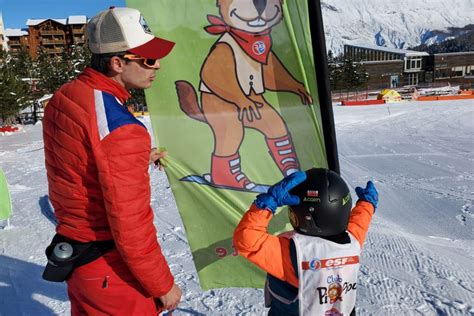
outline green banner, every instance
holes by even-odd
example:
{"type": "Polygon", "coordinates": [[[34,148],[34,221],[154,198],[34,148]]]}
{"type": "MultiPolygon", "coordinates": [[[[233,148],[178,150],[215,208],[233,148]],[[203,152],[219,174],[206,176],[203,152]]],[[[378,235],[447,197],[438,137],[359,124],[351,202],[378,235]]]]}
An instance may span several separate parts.
{"type": "Polygon", "coordinates": [[[12,212],[11,199],[6,178],[4,174],[2,169],[0,167],[0,220],[6,220],[11,216],[12,212]]]}
{"type": "MultiPolygon", "coordinates": [[[[304,170],[314,166],[328,167],[312,52],[307,1],[193,0],[172,0],[164,1],[126,0],[129,6],[140,10],[156,36],[175,41],[176,45],[170,55],[163,59],[154,86],[145,92],[157,143],[169,152],[166,170],[187,234],[202,288],[231,287],[263,287],[264,273],[237,255],[232,243],[232,234],[242,215],[249,207],[257,194],[266,191],[270,185],[298,169],[304,170]]],[[[290,228],[286,212],[279,212],[271,224],[270,231],[277,232],[290,228]]]]}

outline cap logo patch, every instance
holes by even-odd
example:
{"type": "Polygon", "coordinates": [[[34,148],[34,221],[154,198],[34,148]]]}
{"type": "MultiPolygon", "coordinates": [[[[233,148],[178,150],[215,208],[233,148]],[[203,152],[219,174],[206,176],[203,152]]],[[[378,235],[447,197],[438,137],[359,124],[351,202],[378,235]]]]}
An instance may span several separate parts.
{"type": "Polygon", "coordinates": [[[319,191],[317,190],[308,190],[307,192],[307,196],[310,197],[318,197],[319,195],[319,191]]]}
{"type": "Polygon", "coordinates": [[[142,15],[140,15],[140,23],[145,33],[147,33],[151,35],[153,35],[152,31],[151,30],[146,21],[142,15]]]}

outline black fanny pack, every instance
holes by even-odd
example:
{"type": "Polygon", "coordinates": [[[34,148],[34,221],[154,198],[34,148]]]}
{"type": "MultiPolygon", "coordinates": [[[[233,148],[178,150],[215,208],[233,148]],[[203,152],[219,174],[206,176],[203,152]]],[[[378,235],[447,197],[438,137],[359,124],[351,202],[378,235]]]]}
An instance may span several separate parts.
{"type": "Polygon", "coordinates": [[[96,241],[86,243],[82,243],[65,237],[57,233],[53,238],[51,244],[47,247],[45,251],[48,261],[42,276],[44,280],[55,282],[63,282],[70,276],[74,269],[91,262],[99,258],[107,252],[115,248],[114,240],[96,241]]]}

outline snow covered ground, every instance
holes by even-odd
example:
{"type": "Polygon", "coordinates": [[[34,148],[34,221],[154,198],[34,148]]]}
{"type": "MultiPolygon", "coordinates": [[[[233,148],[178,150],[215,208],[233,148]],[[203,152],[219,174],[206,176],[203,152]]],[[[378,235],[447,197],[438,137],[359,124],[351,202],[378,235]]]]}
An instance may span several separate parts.
{"type": "MultiPolygon", "coordinates": [[[[359,278],[357,305],[358,315],[474,315],[474,273],[473,230],[474,170],[474,105],[471,99],[463,101],[411,102],[376,106],[334,107],[341,169],[343,175],[354,188],[373,178],[380,193],[380,203],[366,241],[359,278]]],[[[10,229],[0,229],[0,315],[69,315],[69,305],[64,284],[47,283],[40,278],[46,261],[43,253],[54,232],[54,223],[47,201],[47,192],[41,124],[34,126],[24,126],[20,132],[0,136],[0,164],[10,184],[14,210],[10,229]]],[[[155,210],[160,242],[174,274],[183,291],[183,301],[173,315],[265,315],[262,291],[255,289],[219,289],[203,292],[200,288],[182,223],[164,173],[152,169],[152,203],[155,210]]]]}

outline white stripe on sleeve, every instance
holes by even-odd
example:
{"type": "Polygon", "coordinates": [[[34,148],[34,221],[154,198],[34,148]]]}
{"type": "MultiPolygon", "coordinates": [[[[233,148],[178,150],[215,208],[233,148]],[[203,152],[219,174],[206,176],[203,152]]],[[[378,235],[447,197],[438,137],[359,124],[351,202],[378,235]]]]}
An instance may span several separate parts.
{"type": "Polygon", "coordinates": [[[107,136],[110,132],[108,126],[103,97],[102,93],[103,92],[98,90],[94,90],[95,108],[96,111],[97,123],[100,139],[101,140],[107,136]]]}

